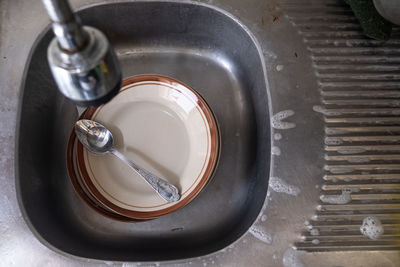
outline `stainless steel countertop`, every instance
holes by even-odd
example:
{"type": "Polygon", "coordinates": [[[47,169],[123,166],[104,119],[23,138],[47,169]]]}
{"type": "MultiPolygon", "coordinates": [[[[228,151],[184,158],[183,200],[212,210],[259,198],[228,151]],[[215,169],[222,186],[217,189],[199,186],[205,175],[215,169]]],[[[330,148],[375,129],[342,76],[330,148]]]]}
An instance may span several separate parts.
{"type": "MultiPolygon", "coordinates": [[[[279,7],[281,1],[242,0],[212,0],[196,1],[223,9],[230,13],[246,26],[258,41],[263,54],[271,98],[272,114],[285,110],[292,110],[294,114],[288,117],[286,121],[296,123],[296,128],[274,131],[283,137],[273,139],[273,146],[279,146],[279,151],[275,148],[272,163],[271,176],[278,176],[267,197],[264,207],[254,225],[241,239],[223,250],[208,256],[176,262],[148,263],[125,263],[99,262],[62,256],[42,245],[30,231],[25,223],[19,210],[15,192],[14,179],[14,136],[19,90],[25,64],[32,45],[40,32],[49,24],[49,20],[40,1],[2,0],[0,4],[1,19],[0,24],[0,145],[1,149],[0,162],[0,266],[94,266],[101,265],[132,266],[298,266],[398,266],[400,261],[399,251],[317,252],[310,253],[298,252],[292,249],[293,243],[300,240],[301,233],[304,229],[304,222],[310,219],[319,200],[319,190],[323,168],[323,122],[312,107],[320,102],[320,97],[316,83],[310,82],[314,75],[311,65],[311,56],[303,44],[302,38],[293,27],[292,23],[279,7]]],[[[71,3],[75,9],[106,1],[90,0],[81,1],[75,0],[71,3]]],[[[302,1],[306,4],[313,1],[302,1]]]]}

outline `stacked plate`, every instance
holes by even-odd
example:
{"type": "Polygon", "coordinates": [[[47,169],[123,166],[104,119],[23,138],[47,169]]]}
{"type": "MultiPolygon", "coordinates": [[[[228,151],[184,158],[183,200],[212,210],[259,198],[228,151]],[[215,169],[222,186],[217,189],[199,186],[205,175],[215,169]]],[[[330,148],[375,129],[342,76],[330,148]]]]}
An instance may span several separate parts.
{"type": "Polygon", "coordinates": [[[194,199],[211,179],[217,164],[219,153],[219,137],[218,128],[214,117],[209,107],[199,94],[189,87],[178,81],[167,77],[155,75],[142,75],[125,79],[119,94],[110,102],[102,106],[88,109],[81,115],[81,119],[88,119],[96,121],[107,127],[113,134],[116,148],[127,157],[141,167],[168,181],[179,189],[181,196],[179,201],[171,203],[164,200],[136,173],[121,161],[110,154],[100,155],[94,154],[86,150],[76,137],[75,132],[71,133],[67,149],[67,168],[72,183],[79,196],[98,212],[111,218],[124,221],[132,221],[153,219],[180,209],[194,199]]]}

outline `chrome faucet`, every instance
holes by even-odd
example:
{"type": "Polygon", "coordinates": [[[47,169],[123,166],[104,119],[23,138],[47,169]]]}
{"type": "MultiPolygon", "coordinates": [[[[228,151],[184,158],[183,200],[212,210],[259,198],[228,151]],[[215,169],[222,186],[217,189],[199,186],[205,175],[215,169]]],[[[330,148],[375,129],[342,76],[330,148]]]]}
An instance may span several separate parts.
{"type": "Polygon", "coordinates": [[[51,42],[48,48],[48,60],[51,71],[60,91],[68,98],[80,106],[97,106],[108,101],[119,92],[121,84],[121,71],[118,60],[113,50],[104,34],[100,31],[92,27],[82,26],[78,17],[73,13],[67,0],[42,0],[49,16],[52,21],[52,27],[55,37],[51,42]]]}

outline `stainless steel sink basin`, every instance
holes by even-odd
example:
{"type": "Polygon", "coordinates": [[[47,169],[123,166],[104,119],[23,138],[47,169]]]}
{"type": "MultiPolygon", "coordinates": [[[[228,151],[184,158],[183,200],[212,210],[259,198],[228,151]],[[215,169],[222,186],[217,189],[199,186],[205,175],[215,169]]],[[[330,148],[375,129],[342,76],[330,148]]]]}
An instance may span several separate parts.
{"type": "Polygon", "coordinates": [[[33,46],[25,71],[19,114],[16,163],[16,187],[20,206],[24,217],[34,234],[47,246],[62,253],[93,259],[127,261],[168,260],[195,257],[214,252],[228,246],[246,232],[259,214],[267,192],[270,160],[270,134],[267,89],[260,53],[254,40],[242,25],[223,12],[201,5],[186,3],[146,2],[108,4],[93,6],[79,12],[82,21],[103,31],[117,50],[125,77],[138,74],[151,73],[166,75],[182,81],[197,90],[209,104],[216,116],[220,127],[222,144],[219,166],[211,183],[191,204],[176,212],[158,219],[139,223],[122,223],[105,218],[95,212],[82,201],[73,190],[66,172],[65,155],[67,139],[78,114],[77,108],[58,93],[47,64],[46,51],[53,34],[47,28],[33,46]]]}

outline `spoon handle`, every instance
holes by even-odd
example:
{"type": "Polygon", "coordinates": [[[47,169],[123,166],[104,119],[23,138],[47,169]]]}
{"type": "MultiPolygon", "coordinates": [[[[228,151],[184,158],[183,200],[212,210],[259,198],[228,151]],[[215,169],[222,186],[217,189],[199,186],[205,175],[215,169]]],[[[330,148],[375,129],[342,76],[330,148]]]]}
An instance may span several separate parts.
{"type": "Polygon", "coordinates": [[[180,197],[178,189],[173,185],[168,182],[149,172],[139,167],[127,158],[121,153],[115,149],[112,149],[110,152],[128,165],[138,173],[162,198],[169,202],[174,202],[179,201],[180,197]]]}

